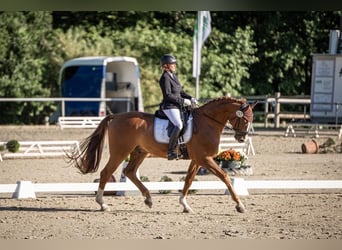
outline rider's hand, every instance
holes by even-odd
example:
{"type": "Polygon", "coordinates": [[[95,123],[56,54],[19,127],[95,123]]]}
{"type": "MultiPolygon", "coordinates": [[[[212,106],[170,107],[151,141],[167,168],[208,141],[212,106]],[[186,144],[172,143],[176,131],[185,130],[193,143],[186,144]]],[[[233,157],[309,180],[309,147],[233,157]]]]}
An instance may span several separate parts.
{"type": "Polygon", "coordinates": [[[191,103],[196,106],[198,106],[198,102],[196,98],[191,98],[191,103]]]}
{"type": "Polygon", "coordinates": [[[184,100],[184,104],[183,102],[184,106],[190,106],[191,105],[191,101],[190,100],[185,98],[184,100]]]}

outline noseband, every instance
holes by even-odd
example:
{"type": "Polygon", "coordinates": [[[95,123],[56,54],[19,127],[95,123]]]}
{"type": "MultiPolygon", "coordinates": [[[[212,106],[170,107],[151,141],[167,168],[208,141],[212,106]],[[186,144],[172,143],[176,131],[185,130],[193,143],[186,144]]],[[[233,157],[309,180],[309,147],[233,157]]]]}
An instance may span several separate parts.
{"type": "Polygon", "coordinates": [[[246,122],[248,123],[252,122],[252,117],[249,111],[247,113],[249,105],[248,103],[245,103],[240,106],[240,107],[236,112],[236,117],[229,122],[232,123],[232,122],[235,124],[232,124],[233,128],[235,131],[236,136],[244,136],[248,134],[248,128],[247,131],[243,131],[241,128],[246,122]]]}

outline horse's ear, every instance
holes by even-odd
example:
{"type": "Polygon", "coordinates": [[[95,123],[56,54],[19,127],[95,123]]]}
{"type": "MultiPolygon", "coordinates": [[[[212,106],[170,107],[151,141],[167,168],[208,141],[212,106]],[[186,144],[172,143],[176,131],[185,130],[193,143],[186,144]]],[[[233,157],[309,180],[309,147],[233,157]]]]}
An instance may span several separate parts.
{"type": "Polygon", "coordinates": [[[244,103],[240,106],[239,110],[242,111],[243,111],[248,108],[249,104],[247,102],[245,103],[244,103]]]}
{"type": "Polygon", "coordinates": [[[254,108],[258,102],[257,100],[255,101],[251,104],[250,105],[253,110],[254,108]]]}

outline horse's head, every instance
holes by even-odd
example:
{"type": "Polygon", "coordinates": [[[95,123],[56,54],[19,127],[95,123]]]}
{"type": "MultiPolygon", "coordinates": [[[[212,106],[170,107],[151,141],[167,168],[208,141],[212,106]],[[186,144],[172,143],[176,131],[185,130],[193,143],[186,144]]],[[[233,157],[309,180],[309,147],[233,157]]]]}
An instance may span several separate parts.
{"type": "Polygon", "coordinates": [[[247,135],[252,122],[253,122],[253,111],[252,111],[254,107],[257,103],[257,101],[252,104],[244,103],[239,106],[236,111],[234,115],[234,118],[230,119],[229,121],[232,126],[232,127],[235,132],[234,138],[239,142],[244,142],[247,135]]]}

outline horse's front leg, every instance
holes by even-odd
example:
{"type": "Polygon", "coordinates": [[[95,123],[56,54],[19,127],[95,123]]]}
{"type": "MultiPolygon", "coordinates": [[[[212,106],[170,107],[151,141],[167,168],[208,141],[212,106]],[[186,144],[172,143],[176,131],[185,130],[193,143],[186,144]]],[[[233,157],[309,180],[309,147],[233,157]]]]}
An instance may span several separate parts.
{"type": "Polygon", "coordinates": [[[206,157],[205,161],[203,162],[203,166],[204,166],[212,173],[222,180],[226,185],[232,198],[236,203],[236,210],[241,213],[244,213],[246,210],[244,206],[239,197],[235,191],[231,182],[230,178],[227,173],[224,172],[216,163],[212,158],[213,157],[206,157]]]}
{"type": "Polygon", "coordinates": [[[186,176],[182,193],[179,199],[180,204],[184,206],[183,212],[188,213],[193,213],[193,211],[187,203],[186,198],[187,195],[190,187],[194,178],[195,177],[197,172],[198,172],[199,166],[192,160],[188,168],[188,171],[186,176]]]}

